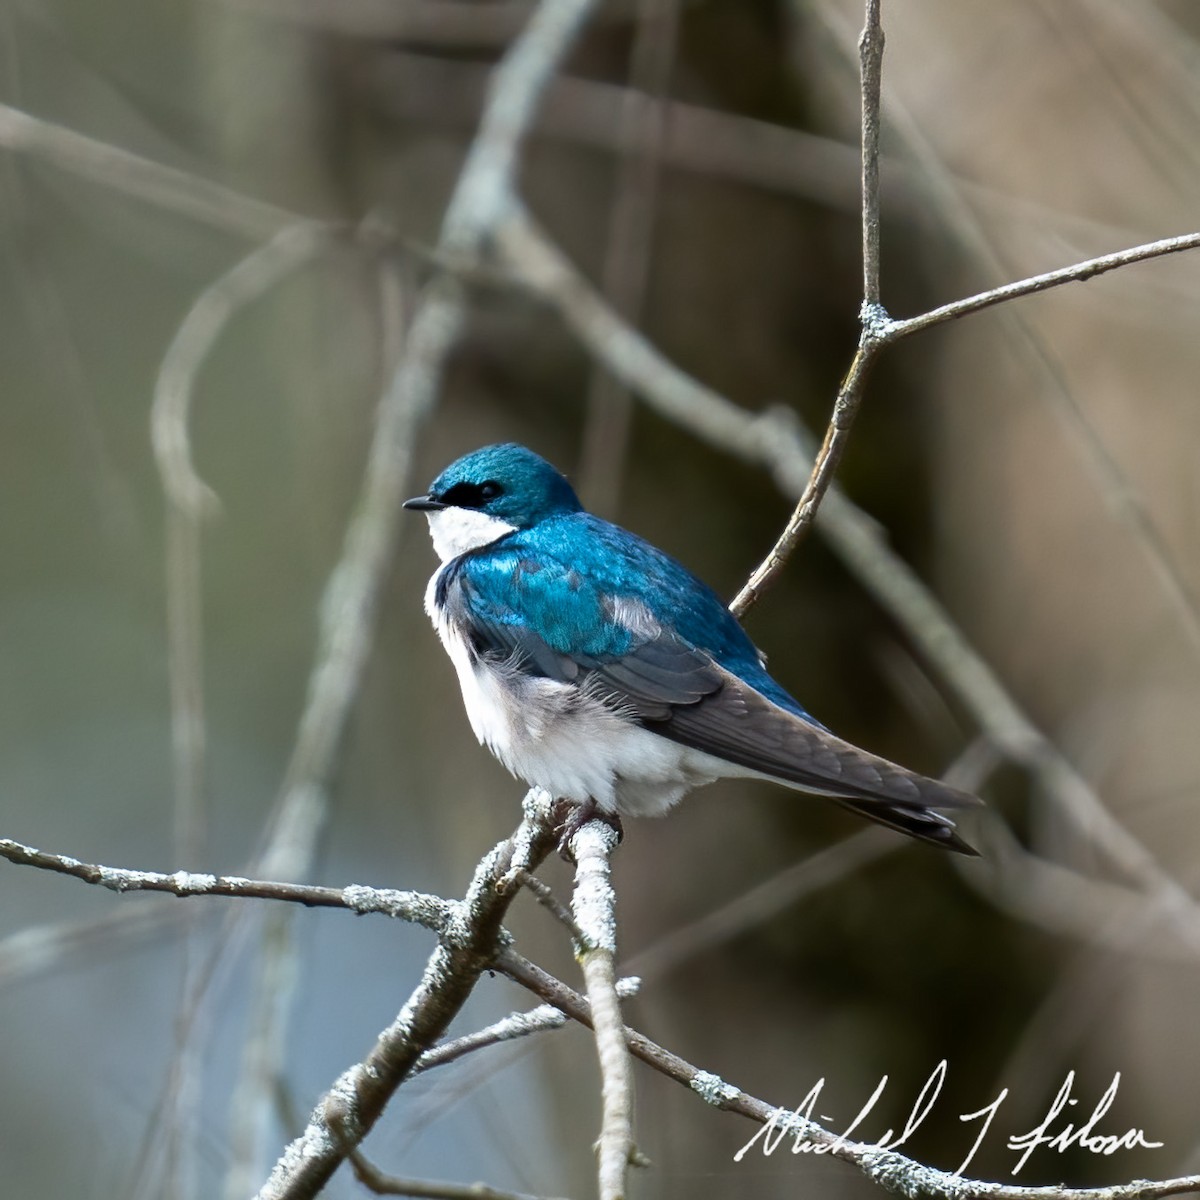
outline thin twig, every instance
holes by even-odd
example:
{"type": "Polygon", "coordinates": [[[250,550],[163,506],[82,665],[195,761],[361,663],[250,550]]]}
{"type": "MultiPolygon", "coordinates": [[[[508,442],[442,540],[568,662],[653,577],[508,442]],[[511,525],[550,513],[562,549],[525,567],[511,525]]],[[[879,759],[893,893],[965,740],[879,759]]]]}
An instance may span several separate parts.
{"type": "MultiPolygon", "coordinates": [[[[660,182],[662,149],[667,135],[666,97],[675,61],[680,0],[637,0],[638,10],[629,68],[629,87],[624,91],[619,126],[620,144],[603,271],[603,290],[616,310],[637,326],[640,322],[649,279],[660,182]]],[[[589,380],[580,468],[580,492],[590,510],[606,517],[616,515],[633,411],[633,399],[622,383],[595,363],[589,380]]]]}
{"type": "Polygon", "coordinates": [[[728,607],[740,619],[778,577],[812,523],[848,446],[851,429],[862,401],[867,377],[882,348],[877,331],[887,320],[880,293],[880,237],[881,215],[879,147],[880,141],[880,101],[884,40],[880,10],[881,0],[866,0],[864,26],[859,39],[861,112],[861,196],[863,296],[860,311],[860,340],[850,367],[838,391],[820,450],[815,459],[805,488],[780,537],[728,607]]]}
{"type": "Polygon", "coordinates": [[[1010,300],[1074,282],[1082,282],[1109,271],[1140,262],[1200,247],[1200,232],[1194,232],[1131,247],[1078,262],[1072,265],[997,287],[943,305],[911,318],[889,321],[880,332],[881,339],[888,343],[1010,300]]]}
{"type": "Polygon", "coordinates": [[[579,940],[581,936],[579,928],[569,910],[554,894],[551,888],[536,876],[524,869],[517,869],[510,873],[509,877],[502,881],[502,886],[508,887],[518,885],[524,887],[534,896],[538,903],[554,916],[572,935],[574,939],[579,940]]]}
{"type": "Polygon", "coordinates": [[[783,531],[762,562],[755,568],[747,582],[731,602],[728,608],[740,619],[779,576],[797,545],[816,517],[818,507],[829,489],[848,443],[850,431],[862,399],[867,376],[882,348],[868,325],[869,315],[864,306],[864,324],[862,336],[848,372],[839,390],[821,447],[815,457],[807,483],[783,531]]]}
{"type": "Polygon", "coordinates": [[[863,303],[867,309],[876,309],[881,303],[880,279],[881,275],[880,236],[881,232],[880,165],[880,103],[883,53],[885,40],[881,24],[881,0],[866,0],[864,26],[859,39],[861,114],[861,192],[863,303]]]}
{"type": "Polygon", "coordinates": [[[566,1015],[552,1005],[544,1004],[531,1010],[516,1012],[476,1032],[440,1043],[421,1055],[413,1069],[415,1074],[449,1064],[473,1052],[542,1032],[546,1032],[561,1028],[567,1020],[566,1015]]]}
{"type": "Polygon", "coordinates": [[[615,898],[610,879],[610,860],[618,839],[612,825],[598,819],[587,822],[571,839],[571,849],[577,865],[573,909],[582,936],[576,952],[583,970],[600,1065],[602,1088],[602,1118],[598,1149],[599,1200],[624,1200],[626,1177],[634,1147],[632,1128],[633,1110],[633,1080],[616,986],[616,937],[615,898]]]}
{"type": "MultiPolygon", "coordinates": [[[[536,1034],[561,1028],[568,1018],[562,1011],[552,1005],[544,1004],[532,1010],[515,1012],[480,1030],[439,1044],[423,1054],[414,1068],[414,1074],[449,1064],[475,1051],[536,1034]]],[[[617,980],[616,989],[619,998],[625,999],[637,994],[642,981],[632,975],[617,980]]]]}
{"type": "Polygon", "coordinates": [[[421,1198],[425,1200],[543,1200],[527,1193],[517,1193],[495,1188],[483,1183],[461,1184],[393,1176],[383,1172],[357,1150],[349,1155],[352,1168],[357,1179],[367,1189],[377,1195],[391,1195],[421,1198]]]}

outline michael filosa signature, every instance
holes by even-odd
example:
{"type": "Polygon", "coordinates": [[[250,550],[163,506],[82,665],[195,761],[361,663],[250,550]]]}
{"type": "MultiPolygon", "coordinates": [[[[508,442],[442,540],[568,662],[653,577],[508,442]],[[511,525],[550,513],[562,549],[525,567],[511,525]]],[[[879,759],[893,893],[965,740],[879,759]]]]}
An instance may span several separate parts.
{"type": "MultiPolygon", "coordinates": [[[[1118,1134],[1099,1130],[1100,1122],[1113,1104],[1120,1086],[1120,1072],[1115,1073],[1111,1083],[1082,1124],[1059,1121],[1066,1109],[1080,1102],[1072,1093],[1076,1072],[1070,1071],[1044,1117],[1025,1133],[1009,1137],[1006,1148],[1019,1155],[1011,1174],[1017,1175],[1037,1147],[1044,1145],[1061,1153],[1075,1145],[1094,1154],[1111,1155],[1121,1149],[1162,1147],[1161,1142],[1147,1140],[1143,1129],[1133,1127],[1118,1134]]],[[[889,1082],[886,1074],[846,1129],[834,1139],[814,1141],[807,1131],[808,1123],[817,1119],[829,1124],[833,1118],[814,1112],[825,1083],[824,1077],[817,1082],[793,1112],[778,1110],[733,1157],[739,1162],[761,1139],[763,1155],[768,1156],[790,1135],[792,1153],[824,1154],[834,1152],[851,1141],[854,1131],[872,1111],[889,1082]]],[[[927,1079],[900,1134],[890,1129],[871,1146],[895,1151],[906,1143],[929,1116],[940,1095],[947,1073],[947,1061],[942,1060],[927,1079]]],[[[968,1168],[1010,1091],[1006,1086],[989,1105],[958,1117],[961,1122],[981,1122],[972,1147],[953,1176],[961,1176],[968,1168]]]]}

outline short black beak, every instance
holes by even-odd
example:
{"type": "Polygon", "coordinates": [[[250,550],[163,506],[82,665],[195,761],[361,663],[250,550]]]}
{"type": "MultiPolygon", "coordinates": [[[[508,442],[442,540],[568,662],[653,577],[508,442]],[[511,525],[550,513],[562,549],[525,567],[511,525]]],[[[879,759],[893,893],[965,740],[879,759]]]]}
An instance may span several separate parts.
{"type": "Polygon", "coordinates": [[[419,511],[441,511],[448,506],[430,496],[420,496],[406,500],[403,504],[404,509],[419,511]]]}

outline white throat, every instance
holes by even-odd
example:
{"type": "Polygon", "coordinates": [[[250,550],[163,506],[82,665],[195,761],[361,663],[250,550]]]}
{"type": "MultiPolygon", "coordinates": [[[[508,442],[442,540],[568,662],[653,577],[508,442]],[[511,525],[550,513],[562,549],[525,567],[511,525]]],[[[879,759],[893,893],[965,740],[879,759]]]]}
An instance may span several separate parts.
{"type": "Polygon", "coordinates": [[[514,532],[516,527],[498,518],[477,510],[455,507],[426,512],[434,548],[443,564],[469,551],[488,545],[506,534],[514,532]]]}

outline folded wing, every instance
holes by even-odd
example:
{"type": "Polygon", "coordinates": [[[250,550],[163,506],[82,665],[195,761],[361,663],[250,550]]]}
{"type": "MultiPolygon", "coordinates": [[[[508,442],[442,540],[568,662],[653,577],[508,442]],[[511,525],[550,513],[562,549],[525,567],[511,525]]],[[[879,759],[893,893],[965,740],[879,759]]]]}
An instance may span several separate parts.
{"type": "Polygon", "coordinates": [[[923,841],[966,854],[976,853],[956,834],[952,822],[935,810],[979,804],[976,798],[847,743],[818,724],[778,704],[706,652],[662,628],[643,604],[630,600],[615,602],[566,566],[540,559],[535,563],[512,553],[465,561],[448,581],[443,598],[477,654],[501,657],[525,672],[583,688],[662,737],[807,791],[829,796],[853,811],[923,841]]]}

